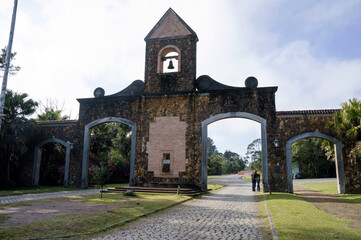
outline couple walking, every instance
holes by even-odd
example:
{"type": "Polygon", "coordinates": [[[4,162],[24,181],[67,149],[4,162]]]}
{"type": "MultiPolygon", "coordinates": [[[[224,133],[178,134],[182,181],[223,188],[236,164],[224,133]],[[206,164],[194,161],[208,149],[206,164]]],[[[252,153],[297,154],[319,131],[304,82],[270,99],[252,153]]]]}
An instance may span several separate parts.
{"type": "Polygon", "coordinates": [[[252,191],[255,191],[256,187],[256,183],[257,185],[257,191],[260,191],[260,175],[257,171],[256,169],[251,175],[252,179],[252,191]]]}

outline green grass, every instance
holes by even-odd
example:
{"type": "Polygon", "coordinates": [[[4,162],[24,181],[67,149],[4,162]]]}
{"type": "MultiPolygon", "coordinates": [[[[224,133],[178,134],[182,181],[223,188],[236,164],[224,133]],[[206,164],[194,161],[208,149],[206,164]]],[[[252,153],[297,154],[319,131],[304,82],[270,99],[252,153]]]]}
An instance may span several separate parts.
{"type": "Polygon", "coordinates": [[[209,179],[218,178],[222,176],[223,175],[211,175],[206,177],[209,179]]]}
{"type": "Polygon", "coordinates": [[[11,208],[19,206],[31,206],[31,204],[27,202],[14,202],[16,203],[12,203],[0,204],[0,209],[4,209],[11,208]]]}
{"type": "Polygon", "coordinates": [[[337,187],[337,183],[335,182],[328,182],[324,183],[304,183],[299,185],[309,190],[323,193],[327,194],[331,194],[335,195],[345,202],[354,203],[360,205],[361,205],[361,194],[338,194],[337,187]]]}
{"type": "Polygon", "coordinates": [[[11,218],[11,216],[5,215],[0,215],[0,223],[4,223],[7,219],[11,218]]]}
{"type": "Polygon", "coordinates": [[[207,189],[211,191],[214,190],[224,187],[224,185],[220,184],[207,184],[207,189]]]}
{"type": "Polygon", "coordinates": [[[327,182],[323,183],[303,183],[299,185],[301,186],[308,189],[309,190],[320,192],[328,194],[338,194],[337,187],[337,183],[335,182],[327,182]]]}
{"type": "MultiPolygon", "coordinates": [[[[294,239],[306,239],[310,240],[315,239],[360,239],[361,235],[354,230],[348,227],[349,222],[334,216],[332,216],[319,210],[310,203],[293,194],[285,193],[271,193],[273,194],[266,193],[267,202],[269,206],[273,220],[275,224],[278,234],[278,238],[283,240],[294,239]]],[[[259,201],[264,202],[264,197],[260,194],[259,201]]],[[[263,203],[262,212],[266,211],[263,203]]]]}
{"type": "MultiPolygon", "coordinates": [[[[111,211],[95,213],[91,213],[73,214],[35,222],[30,224],[14,227],[10,227],[2,228],[0,232],[0,239],[19,239],[57,236],[72,235],[79,234],[83,235],[88,232],[98,231],[111,225],[116,224],[128,219],[137,217],[148,212],[180,202],[191,198],[190,197],[181,195],[163,194],[155,194],[137,193],[137,196],[133,197],[126,197],[121,194],[111,193],[106,193],[103,200],[98,199],[99,195],[95,194],[78,196],[77,199],[84,199],[84,202],[98,203],[101,201],[109,203],[110,202],[119,202],[120,204],[114,206],[111,211]]],[[[64,200],[66,198],[60,198],[64,200]]]]}
{"type": "Polygon", "coordinates": [[[252,180],[252,179],[251,175],[245,175],[247,176],[243,176],[243,180],[251,182],[252,180]]]}

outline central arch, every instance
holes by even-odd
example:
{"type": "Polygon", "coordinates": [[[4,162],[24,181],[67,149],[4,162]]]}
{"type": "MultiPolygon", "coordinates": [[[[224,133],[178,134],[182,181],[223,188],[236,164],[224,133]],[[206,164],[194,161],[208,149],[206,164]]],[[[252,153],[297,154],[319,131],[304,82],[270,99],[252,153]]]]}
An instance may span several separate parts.
{"type": "Polygon", "coordinates": [[[335,155],[336,159],[335,160],[336,167],[337,185],[338,191],[341,195],[345,193],[345,183],[344,166],[342,152],[342,142],[335,138],[323,133],[315,131],[316,132],[307,132],[293,137],[286,142],[286,164],[287,176],[288,192],[293,193],[292,167],[292,154],[291,152],[292,144],[300,139],[313,137],[320,138],[327,140],[334,143],[335,155]]]}
{"type": "Polygon", "coordinates": [[[227,113],[223,113],[212,116],[202,121],[202,149],[201,172],[201,191],[207,191],[207,145],[208,129],[208,125],[219,120],[230,118],[243,118],[255,121],[261,124],[261,131],[262,153],[262,162],[263,182],[264,186],[268,186],[268,161],[267,154],[268,156],[267,145],[267,132],[266,127],[267,123],[266,119],[263,118],[257,115],[245,112],[229,112],[227,113]]]}
{"type": "Polygon", "coordinates": [[[90,130],[91,128],[100,124],[111,122],[115,122],[127,124],[127,125],[131,126],[132,130],[131,148],[130,169],[130,175],[129,182],[130,186],[134,186],[134,177],[135,155],[136,133],[136,123],[133,122],[127,119],[120,118],[116,117],[107,117],[105,118],[99,119],[94,121],[90,123],[85,126],[84,141],[83,150],[82,169],[81,188],[86,188],[88,185],[88,176],[89,160],[90,138],[90,130]]]}

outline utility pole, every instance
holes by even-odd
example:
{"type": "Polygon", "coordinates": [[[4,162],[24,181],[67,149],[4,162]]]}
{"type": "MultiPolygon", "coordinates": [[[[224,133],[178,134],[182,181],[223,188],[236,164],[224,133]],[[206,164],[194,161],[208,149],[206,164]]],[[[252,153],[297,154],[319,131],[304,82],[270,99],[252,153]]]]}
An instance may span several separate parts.
{"type": "Polygon", "coordinates": [[[4,109],[5,99],[7,83],[8,74],[9,70],[11,56],[12,44],[13,40],[14,32],[15,25],[16,15],[18,0],[14,0],[14,4],[13,11],[11,26],[10,32],[9,41],[7,48],[5,65],[5,69],[3,79],[1,91],[0,104],[0,130],[1,132],[1,127],[4,109]]]}

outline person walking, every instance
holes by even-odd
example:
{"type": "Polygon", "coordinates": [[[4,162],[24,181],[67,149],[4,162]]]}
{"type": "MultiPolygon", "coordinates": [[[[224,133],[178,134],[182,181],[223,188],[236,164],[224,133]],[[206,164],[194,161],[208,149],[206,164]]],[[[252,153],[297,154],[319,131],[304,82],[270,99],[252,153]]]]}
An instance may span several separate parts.
{"type": "Polygon", "coordinates": [[[260,191],[260,173],[259,175],[256,169],[252,174],[251,176],[252,182],[252,191],[256,191],[256,183],[257,185],[257,191],[260,191]]]}

